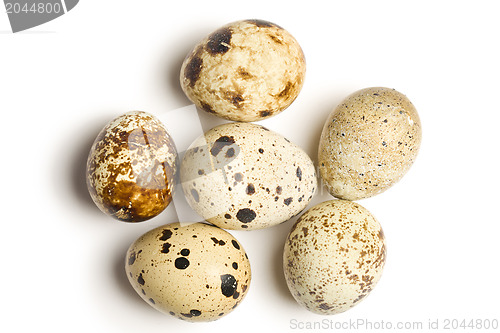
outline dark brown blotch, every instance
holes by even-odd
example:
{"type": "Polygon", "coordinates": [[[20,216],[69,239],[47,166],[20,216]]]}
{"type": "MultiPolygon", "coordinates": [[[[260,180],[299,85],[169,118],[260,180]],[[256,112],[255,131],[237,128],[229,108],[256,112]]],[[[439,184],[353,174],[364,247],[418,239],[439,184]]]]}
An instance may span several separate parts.
{"type": "Polygon", "coordinates": [[[135,251],[131,253],[128,260],[128,264],[130,265],[134,264],[134,263],[136,259],[136,253],[135,251]]]}
{"type": "Polygon", "coordinates": [[[296,175],[299,179],[300,182],[302,179],[302,169],[301,171],[300,167],[297,167],[296,171],[296,175]]]}
{"type": "Polygon", "coordinates": [[[211,240],[217,245],[218,245],[222,246],[226,244],[225,241],[221,240],[219,240],[215,237],[212,237],[211,240]]]}
{"type": "Polygon", "coordinates": [[[243,223],[248,223],[254,220],[256,216],[256,214],[254,210],[248,208],[244,208],[239,210],[236,216],[239,221],[243,223]]]}
{"type": "Polygon", "coordinates": [[[199,48],[192,56],[185,68],[184,72],[185,80],[186,78],[189,82],[189,87],[193,88],[196,83],[199,79],[201,71],[203,67],[203,61],[201,57],[200,58],[201,51],[199,48]]]}
{"type": "Polygon", "coordinates": [[[208,37],[208,41],[206,45],[206,49],[208,53],[214,56],[218,54],[224,54],[229,50],[232,36],[232,31],[228,27],[224,27],[219,29],[213,33],[208,37]]]}
{"type": "Polygon", "coordinates": [[[272,113],[270,111],[266,110],[264,111],[260,111],[259,114],[261,117],[269,117],[272,113]]]}
{"type": "Polygon", "coordinates": [[[190,264],[189,260],[188,259],[183,257],[180,257],[175,260],[174,264],[176,268],[182,270],[187,268],[190,264]]]}
{"type": "Polygon", "coordinates": [[[169,243],[164,243],[162,246],[161,254],[162,253],[166,254],[169,253],[169,249],[171,246],[171,244],[169,243]]]}
{"type": "Polygon", "coordinates": [[[232,274],[225,274],[220,276],[221,280],[221,290],[223,295],[227,297],[230,297],[234,295],[236,291],[237,287],[237,281],[232,274]]]}
{"type": "Polygon", "coordinates": [[[159,239],[159,240],[164,241],[165,241],[171,237],[172,235],[172,231],[168,229],[164,229],[163,231],[162,229],[162,233],[159,239]]]}
{"type": "Polygon", "coordinates": [[[226,97],[224,98],[235,106],[235,107],[239,108],[241,107],[241,103],[245,100],[244,99],[241,93],[236,92],[232,91],[227,91],[224,96],[226,97]]]}
{"type": "Polygon", "coordinates": [[[210,151],[213,156],[217,156],[222,149],[227,146],[229,146],[235,143],[234,137],[225,136],[221,136],[215,141],[210,150],[210,151]]]}
{"type": "Polygon", "coordinates": [[[140,285],[144,285],[145,283],[145,281],[142,275],[142,273],[140,273],[140,275],[138,277],[137,281],[140,285]]]}
{"type": "Polygon", "coordinates": [[[246,194],[249,195],[253,195],[255,193],[255,189],[254,185],[250,183],[250,185],[249,183],[246,189],[246,194]]]}
{"type": "Polygon", "coordinates": [[[333,306],[330,306],[326,303],[321,303],[319,306],[320,309],[325,310],[329,310],[333,308],[333,306]]]}
{"type": "Polygon", "coordinates": [[[209,113],[211,113],[215,114],[216,113],[211,106],[207,103],[202,101],[201,103],[200,101],[200,108],[205,111],[209,113]]]}
{"type": "Polygon", "coordinates": [[[293,89],[294,85],[293,83],[289,81],[286,85],[284,89],[277,95],[280,98],[285,98],[289,96],[292,89],[293,89]]]}

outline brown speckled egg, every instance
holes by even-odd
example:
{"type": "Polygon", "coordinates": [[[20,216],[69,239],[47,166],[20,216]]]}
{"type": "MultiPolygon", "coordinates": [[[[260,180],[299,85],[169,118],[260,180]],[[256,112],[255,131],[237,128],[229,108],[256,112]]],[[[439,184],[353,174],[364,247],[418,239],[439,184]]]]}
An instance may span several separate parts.
{"type": "Polygon", "coordinates": [[[226,119],[246,122],[260,120],[278,114],[290,105],[298,95],[302,87],[305,74],[305,59],[301,48],[293,36],[278,25],[262,20],[244,20],[228,24],[215,31],[201,41],[186,58],[181,69],[180,79],[182,88],[187,96],[197,107],[226,119]]]}
{"type": "Polygon", "coordinates": [[[343,200],[333,200],[316,205],[303,214],[293,227],[287,239],[284,250],[284,269],[286,281],[293,296],[300,305],[315,313],[327,315],[340,313],[353,307],[369,294],[381,277],[386,255],[385,239],[381,226],[368,210],[354,202],[343,200]]]}
{"type": "Polygon", "coordinates": [[[144,234],[133,243],[128,250],[125,265],[126,273],[132,286],[143,299],[157,310],[187,321],[212,321],[228,314],[242,301],[248,291],[251,279],[250,261],[241,244],[229,233],[217,227],[203,223],[185,224],[174,223],[156,228],[144,234]]]}
{"type": "Polygon", "coordinates": [[[307,205],[315,193],[317,182],[315,168],[309,156],[299,147],[282,136],[259,125],[248,123],[229,123],[215,127],[196,140],[185,154],[181,164],[181,178],[183,190],[191,207],[206,220],[222,228],[241,230],[250,230],[270,227],[286,221],[301,212],[307,205]]]}
{"type": "Polygon", "coordinates": [[[88,190],[95,204],[105,213],[119,220],[130,222],[135,222],[147,220],[161,213],[168,205],[172,198],[172,192],[175,180],[177,163],[177,153],[173,142],[162,123],[154,116],[145,112],[133,111],[118,117],[105,126],[96,139],[92,147],[88,158],[86,174],[88,190]]]}
{"type": "Polygon", "coordinates": [[[330,114],[324,126],[319,145],[319,164],[320,174],[330,194],[338,198],[350,200],[357,200],[373,196],[386,190],[402,178],[412,165],[417,155],[421,141],[421,126],[419,116],[415,108],[406,96],[393,89],[378,87],[360,90],[350,95],[330,114]]]}

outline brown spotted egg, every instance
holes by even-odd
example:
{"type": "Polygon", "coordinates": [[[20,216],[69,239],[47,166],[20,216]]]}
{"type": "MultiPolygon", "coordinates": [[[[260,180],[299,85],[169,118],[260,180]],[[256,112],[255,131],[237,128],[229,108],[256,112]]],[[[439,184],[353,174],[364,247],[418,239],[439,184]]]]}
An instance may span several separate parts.
{"type": "Polygon", "coordinates": [[[168,205],[172,198],[172,192],[175,180],[177,163],[177,153],[172,139],[163,125],[157,118],[147,112],[133,111],[118,117],[105,126],[96,139],[92,147],[88,158],[86,174],[88,190],[93,200],[100,210],[109,215],[122,221],[135,222],[147,220],[161,213],[168,205]]]}
{"type": "Polygon", "coordinates": [[[157,310],[187,321],[212,321],[228,314],[242,301],[248,291],[251,279],[251,272],[249,259],[241,244],[229,233],[217,227],[203,223],[187,224],[174,223],[156,228],[144,234],[133,243],[128,250],[125,265],[126,274],[132,286],[145,301],[157,310]]]}
{"type": "Polygon", "coordinates": [[[228,24],[215,31],[201,41],[186,58],[181,69],[180,78],[182,89],[190,100],[198,107],[208,112],[229,120],[250,122],[270,117],[286,109],[297,97],[303,85],[306,67],[304,55],[300,46],[293,36],[278,25],[262,20],[244,20],[228,24]]]}
{"type": "Polygon", "coordinates": [[[284,249],[284,269],[286,281],[293,296],[300,305],[315,313],[328,315],[335,314],[348,310],[357,304],[370,293],[380,279],[385,262],[386,252],[385,238],[381,226],[368,210],[355,202],[343,200],[333,200],[316,205],[303,214],[295,224],[288,236],[284,249]]]}
{"type": "Polygon", "coordinates": [[[413,105],[406,96],[393,89],[378,87],[360,90],[350,95],[331,113],[324,126],[319,145],[319,164],[320,174],[330,194],[338,198],[350,200],[357,200],[373,196],[386,190],[400,180],[412,165],[417,155],[421,141],[421,125],[418,113],[413,105]]]}
{"type": "Polygon", "coordinates": [[[181,164],[181,175],[182,187],[189,203],[194,210],[206,220],[222,228],[245,230],[259,229],[273,226],[288,220],[302,211],[314,195],[317,185],[315,168],[309,156],[299,147],[282,136],[259,125],[248,123],[228,123],[211,129],[193,143],[185,154],[181,164]]]}

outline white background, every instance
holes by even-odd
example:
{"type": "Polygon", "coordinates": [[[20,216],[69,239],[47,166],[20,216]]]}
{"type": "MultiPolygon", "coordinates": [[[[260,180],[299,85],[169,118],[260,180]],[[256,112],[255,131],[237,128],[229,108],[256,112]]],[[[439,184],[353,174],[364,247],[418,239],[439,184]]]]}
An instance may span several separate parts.
{"type": "MultiPolygon", "coordinates": [[[[295,322],[367,320],[377,322],[422,321],[425,332],[429,320],[484,318],[500,319],[499,256],[500,219],[498,213],[500,180],[498,167],[500,108],[500,22],[497,1],[330,1],[118,1],[83,0],[67,15],[23,33],[12,34],[3,7],[0,16],[0,106],[2,130],[0,173],[1,177],[1,281],[2,331],[19,332],[153,332],[235,331],[254,332],[273,329],[279,332],[293,330],[295,322]],[[327,115],[347,95],[364,87],[383,86],[394,88],[407,95],[419,111],[423,127],[423,142],[416,163],[401,181],[385,193],[360,201],[382,223],[388,243],[388,257],[383,277],[370,296],[354,308],[340,315],[325,317],[310,313],[298,306],[289,293],[282,272],[281,258],[285,237],[295,220],[267,230],[231,233],[244,244],[251,260],[253,279],[247,298],[231,314],[214,323],[190,324],[160,313],[141,300],[129,284],[123,270],[124,253],[132,241],[144,232],[177,219],[173,205],[155,219],[139,224],[121,223],[102,214],[91,201],[86,188],[84,174],[87,155],[95,136],[109,120],[129,110],[144,110],[163,117],[170,127],[175,123],[187,133],[197,125],[168,118],[167,112],[190,104],[179,87],[178,75],[183,58],[201,38],[227,22],[255,17],[275,22],[290,31],[302,46],[308,63],[305,85],[297,100],[286,111],[261,123],[291,139],[316,159],[319,135],[327,115]]],[[[224,121],[200,113],[204,131],[224,121]]],[[[310,205],[331,199],[327,193],[318,193],[310,205]]]]}

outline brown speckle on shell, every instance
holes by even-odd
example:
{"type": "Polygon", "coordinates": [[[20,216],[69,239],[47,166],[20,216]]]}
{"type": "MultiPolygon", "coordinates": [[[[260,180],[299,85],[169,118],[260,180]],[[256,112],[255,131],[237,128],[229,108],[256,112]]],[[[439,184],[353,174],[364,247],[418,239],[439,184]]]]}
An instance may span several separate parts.
{"type": "Polygon", "coordinates": [[[372,215],[363,207],[350,201],[342,200],[333,200],[316,205],[302,215],[293,227],[286,241],[283,258],[283,266],[287,283],[292,294],[299,304],[311,311],[320,314],[335,314],[348,310],[368,295],[380,279],[385,262],[386,248],[382,230],[380,225],[372,215]]]}
{"type": "Polygon", "coordinates": [[[321,176],[329,192],[338,199],[357,200],[373,196],[383,192],[400,180],[412,165],[417,155],[421,141],[421,126],[419,116],[415,108],[406,96],[393,89],[377,87],[360,90],[350,95],[332,111],[326,122],[321,135],[318,152],[319,168],[321,176]]]}

